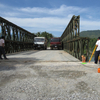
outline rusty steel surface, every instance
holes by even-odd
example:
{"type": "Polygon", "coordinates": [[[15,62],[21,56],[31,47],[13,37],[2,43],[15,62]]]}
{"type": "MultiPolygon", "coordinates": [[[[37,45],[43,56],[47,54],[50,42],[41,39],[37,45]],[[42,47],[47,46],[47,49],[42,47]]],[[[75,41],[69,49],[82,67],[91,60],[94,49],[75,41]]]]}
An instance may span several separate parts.
{"type": "Polygon", "coordinates": [[[28,50],[33,49],[33,40],[36,35],[35,35],[28,31],[20,27],[5,19],[1,17],[0,18],[0,34],[1,36],[5,36],[5,49],[6,53],[11,53],[15,52],[28,50]]]}

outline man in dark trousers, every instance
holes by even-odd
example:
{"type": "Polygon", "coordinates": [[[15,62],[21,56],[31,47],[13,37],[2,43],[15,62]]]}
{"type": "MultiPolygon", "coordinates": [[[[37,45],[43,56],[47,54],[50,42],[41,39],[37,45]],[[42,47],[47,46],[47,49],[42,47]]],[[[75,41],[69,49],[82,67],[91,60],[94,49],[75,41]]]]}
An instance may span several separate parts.
{"type": "Polygon", "coordinates": [[[4,48],[5,44],[5,37],[3,35],[0,40],[0,59],[3,59],[1,56],[3,53],[4,59],[8,59],[6,56],[4,48]]]}
{"type": "Polygon", "coordinates": [[[96,65],[98,61],[98,57],[100,53],[100,37],[98,37],[98,39],[96,43],[96,46],[97,48],[95,52],[95,63],[96,65]]]}

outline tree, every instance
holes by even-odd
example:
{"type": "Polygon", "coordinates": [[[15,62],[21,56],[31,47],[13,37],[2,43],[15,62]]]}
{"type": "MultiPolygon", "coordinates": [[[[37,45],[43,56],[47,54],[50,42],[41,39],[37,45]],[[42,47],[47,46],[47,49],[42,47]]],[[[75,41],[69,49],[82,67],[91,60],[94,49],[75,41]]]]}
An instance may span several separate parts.
{"type": "Polygon", "coordinates": [[[41,33],[39,32],[37,32],[36,35],[37,36],[39,37],[41,33]]]}

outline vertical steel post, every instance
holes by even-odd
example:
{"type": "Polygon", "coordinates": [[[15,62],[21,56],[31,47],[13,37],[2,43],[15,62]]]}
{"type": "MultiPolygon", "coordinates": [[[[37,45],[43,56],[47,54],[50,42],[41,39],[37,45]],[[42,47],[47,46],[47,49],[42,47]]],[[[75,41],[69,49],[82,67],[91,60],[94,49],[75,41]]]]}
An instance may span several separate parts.
{"type": "Polygon", "coordinates": [[[89,41],[88,38],[81,38],[79,37],[80,35],[79,36],[80,32],[80,16],[76,16],[74,14],[68,25],[61,36],[61,39],[64,44],[64,50],[65,50],[77,58],[81,60],[81,55],[84,55],[82,54],[86,55],[87,59],[88,59],[89,48],[87,48],[85,47],[84,43],[86,43],[88,47],[89,47],[88,44],[89,46],[88,41],[89,41]],[[87,44],[86,42],[87,40],[87,44]],[[86,52],[87,50],[87,54],[86,52]]]}

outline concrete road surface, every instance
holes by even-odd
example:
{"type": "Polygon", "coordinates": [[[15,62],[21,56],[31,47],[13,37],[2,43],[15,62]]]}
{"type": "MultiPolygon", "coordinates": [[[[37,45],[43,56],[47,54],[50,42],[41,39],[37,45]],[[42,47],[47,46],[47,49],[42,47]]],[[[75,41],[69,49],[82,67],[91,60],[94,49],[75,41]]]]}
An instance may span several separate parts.
{"type": "Polygon", "coordinates": [[[33,50],[35,51],[22,52],[16,55],[16,54],[8,56],[9,59],[12,60],[21,60],[19,59],[23,60],[27,60],[38,61],[46,61],[50,62],[51,61],[56,62],[54,61],[58,62],[56,61],[61,62],[67,62],[65,61],[69,62],[68,61],[72,62],[70,61],[75,62],[80,61],[66,52],[62,50],[33,50]]]}
{"type": "Polygon", "coordinates": [[[97,72],[97,70],[100,66],[99,64],[94,64],[93,62],[85,64],[81,64],[83,63],[66,52],[62,50],[32,50],[30,51],[17,53],[10,55],[6,56],[10,59],[8,60],[0,60],[0,100],[100,100],[100,73],[97,72]]]}

